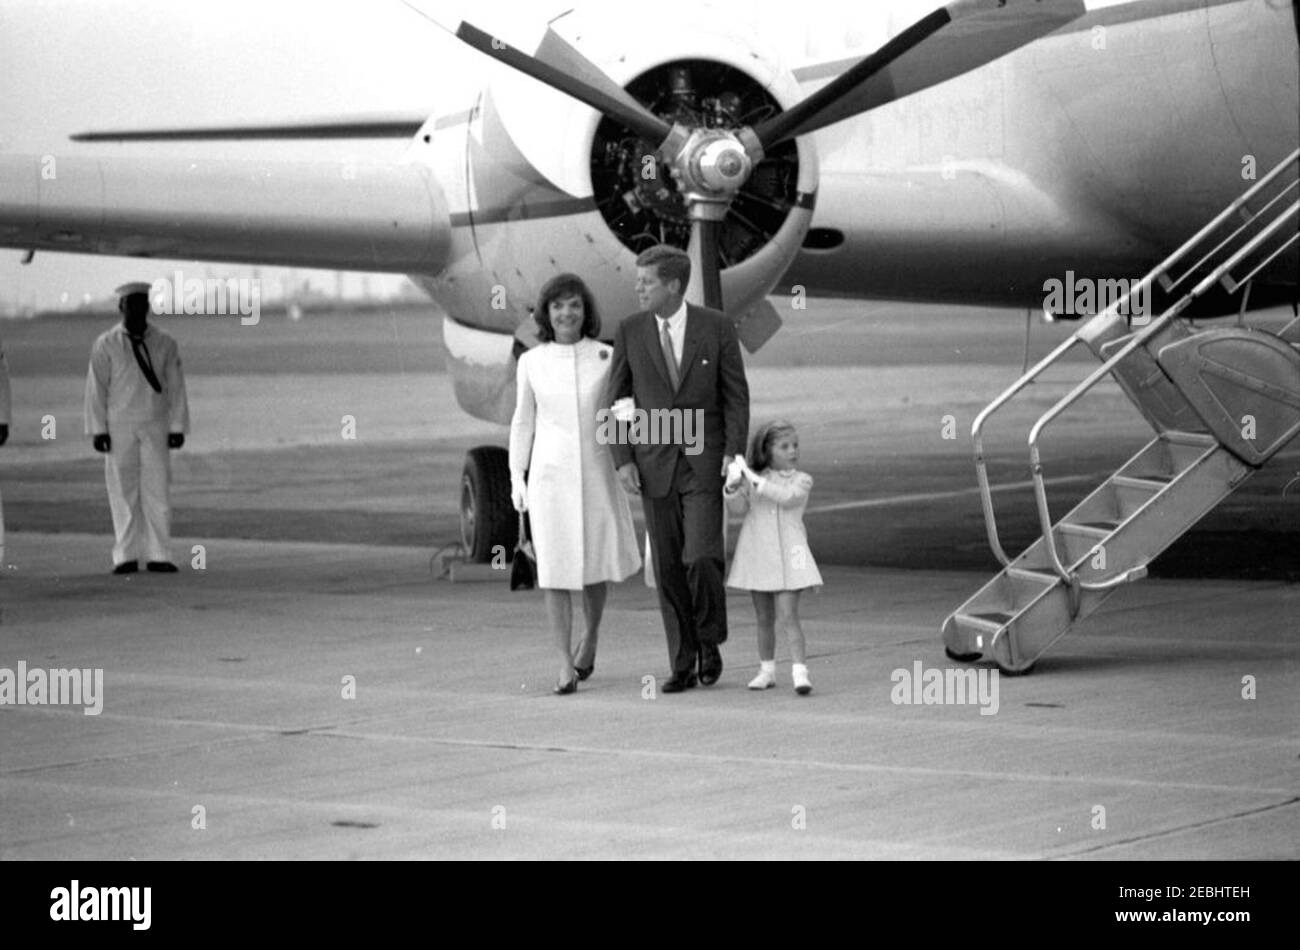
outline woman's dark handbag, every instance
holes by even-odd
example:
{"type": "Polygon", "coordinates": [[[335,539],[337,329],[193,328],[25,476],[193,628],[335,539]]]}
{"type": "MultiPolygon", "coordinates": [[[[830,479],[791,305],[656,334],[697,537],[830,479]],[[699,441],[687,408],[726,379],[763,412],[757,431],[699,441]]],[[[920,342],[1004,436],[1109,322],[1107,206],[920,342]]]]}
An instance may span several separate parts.
{"type": "Polygon", "coordinates": [[[512,561],[510,588],[513,591],[534,589],[536,585],[536,569],[535,556],[531,542],[527,538],[524,512],[519,512],[518,538],[512,561]]]}

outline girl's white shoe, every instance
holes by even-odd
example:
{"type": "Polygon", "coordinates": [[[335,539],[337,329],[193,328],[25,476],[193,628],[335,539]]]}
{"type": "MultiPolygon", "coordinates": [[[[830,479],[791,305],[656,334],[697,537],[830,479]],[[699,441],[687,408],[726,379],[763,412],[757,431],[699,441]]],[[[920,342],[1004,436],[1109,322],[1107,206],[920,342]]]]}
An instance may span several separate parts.
{"type": "Polygon", "coordinates": [[[812,686],[808,674],[807,666],[803,664],[794,664],[792,667],[792,677],[795,690],[799,695],[806,695],[812,691],[812,686]]]}
{"type": "Polygon", "coordinates": [[[758,675],[751,680],[748,684],[748,688],[752,690],[761,690],[774,687],[776,683],[774,671],[765,670],[761,670],[758,675]]]}

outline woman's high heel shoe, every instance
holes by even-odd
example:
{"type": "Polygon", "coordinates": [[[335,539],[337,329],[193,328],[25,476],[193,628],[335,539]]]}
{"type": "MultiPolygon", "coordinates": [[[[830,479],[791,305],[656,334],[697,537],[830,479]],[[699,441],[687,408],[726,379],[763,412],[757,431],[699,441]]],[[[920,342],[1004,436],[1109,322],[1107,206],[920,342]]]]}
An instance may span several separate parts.
{"type": "Polygon", "coordinates": [[[575,693],[577,690],[578,677],[575,677],[565,684],[558,684],[553,688],[553,692],[557,695],[566,695],[575,693]]]}
{"type": "Polygon", "coordinates": [[[576,662],[576,658],[582,655],[585,651],[587,640],[584,638],[578,645],[573,655],[574,662],[573,666],[579,680],[586,680],[591,676],[594,670],[594,650],[591,664],[585,667],[578,666],[576,662]]]}

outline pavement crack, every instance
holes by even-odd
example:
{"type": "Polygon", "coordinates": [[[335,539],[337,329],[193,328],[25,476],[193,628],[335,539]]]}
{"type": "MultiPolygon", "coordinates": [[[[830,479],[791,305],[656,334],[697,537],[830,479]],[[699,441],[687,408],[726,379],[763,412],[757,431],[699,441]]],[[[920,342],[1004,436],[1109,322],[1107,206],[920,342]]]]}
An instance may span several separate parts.
{"type": "Polygon", "coordinates": [[[1143,835],[1135,835],[1118,841],[1100,844],[1066,854],[1049,857],[1049,860],[1058,860],[1071,859],[1129,845],[1148,842],[1181,834],[1195,830],[1214,826],[1290,807],[1300,803],[1300,797],[1292,797],[1285,800],[1227,815],[1220,816],[1143,835]]]}

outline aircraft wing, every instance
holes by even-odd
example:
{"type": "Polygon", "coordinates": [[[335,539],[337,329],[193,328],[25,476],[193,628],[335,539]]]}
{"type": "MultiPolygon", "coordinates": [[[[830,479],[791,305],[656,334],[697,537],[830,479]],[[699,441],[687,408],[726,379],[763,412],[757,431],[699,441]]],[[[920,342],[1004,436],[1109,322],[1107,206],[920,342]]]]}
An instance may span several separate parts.
{"type": "Polygon", "coordinates": [[[428,169],[420,165],[187,159],[0,155],[0,246],[19,249],[165,258],[191,258],[252,264],[431,274],[442,269],[450,240],[450,218],[444,194],[428,169]]]}
{"type": "Polygon", "coordinates": [[[198,127],[173,127],[146,129],[93,130],[70,135],[72,142],[246,141],[332,140],[393,138],[410,140],[421,130],[427,114],[385,113],[341,117],[325,116],[264,123],[243,123],[231,125],[198,127]]]}

